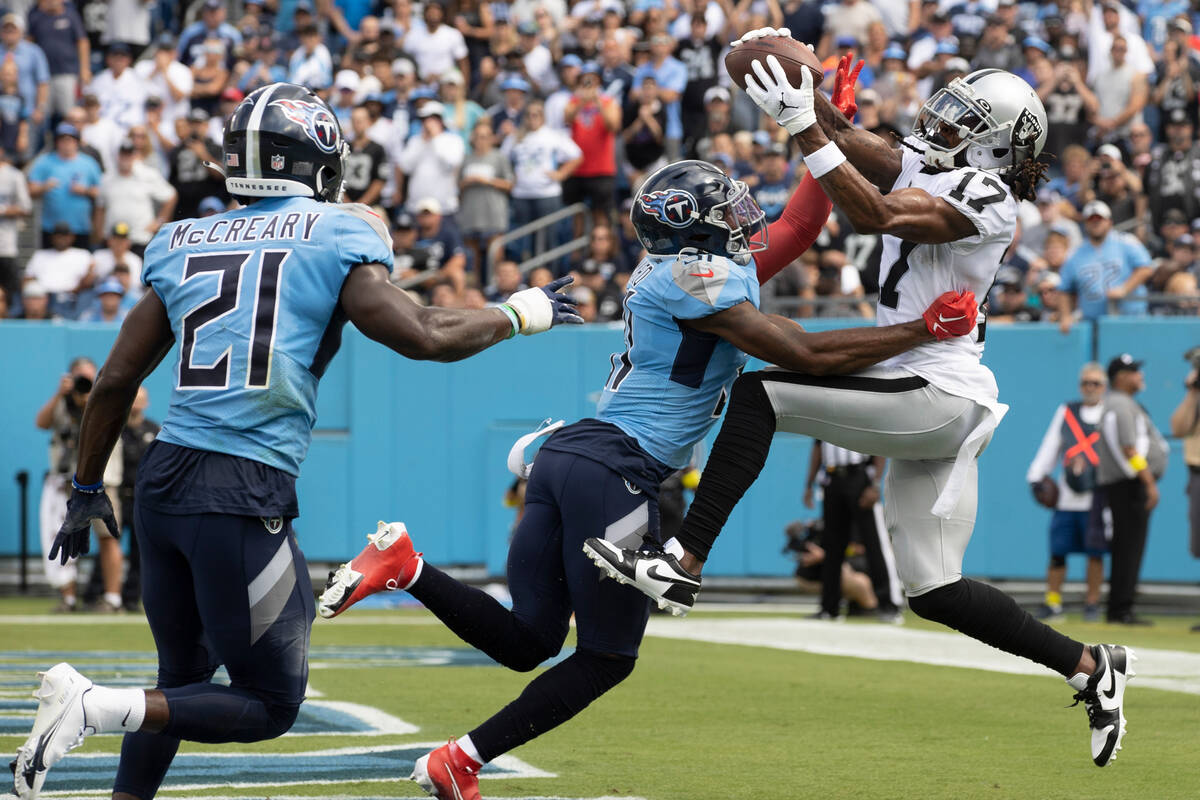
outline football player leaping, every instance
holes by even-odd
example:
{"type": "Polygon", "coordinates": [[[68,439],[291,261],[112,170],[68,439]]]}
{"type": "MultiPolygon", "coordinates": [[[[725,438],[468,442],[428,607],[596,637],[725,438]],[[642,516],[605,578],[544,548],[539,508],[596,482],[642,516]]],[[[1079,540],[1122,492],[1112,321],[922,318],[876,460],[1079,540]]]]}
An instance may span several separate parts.
{"type": "Polygon", "coordinates": [[[561,650],[574,611],[578,642],[573,654],[535,678],[518,698],[466,735],[419,759],[412,778],[437,798],[479,798],[476,773],[481,765],[568,720],[631,673],[649,613],[649,600],[631,588],[598,578],[581,547],[587,537],[604,537],[635,547],[648,532],[657,539],[657,490],[664,477],[686,463],[693,448],[721,413],[729,389],[750,354],[791,369],[827,374],[856,370],[938,337],[962,334],[974,328],[974,295],[951,292],[933,300],[925,317],[886,327],[809,334],[789,320],[758,311],[759,285],[803,253],[819,234],[831,205],[814,180],[806,179],[790,200],[782,218],[769,227],[746,186],[705,161],[685,161],[664,167],[648,177],[635,200],[631,219],[648,253],[630,277],[625,298],[625,352],[615,355],[597,415],[557,430],[541,447],[528,480],[525,513],[511,542],[507,564],[513,610],[423,562],[401,524],[384,525],[360,555],[334,573],[317,606],[324,616],[334,616],[370,594],[388,588],[407,589],[461,638],[513,670],[529,671],[561,650]]]}
{"type": "MultiPolygon", "coordinates": [[[[776,430],[801,433],[851,449],[894,459],[885,484],[885,520],[893,539],[898,571],[913,611],[1000,649],[1034,660],[1063,674],[1088,711],[1093,762],[1102,767],[1113,759],[1126,729],[1121,700],[1134,655],[1121,645],[1085,646],[1034,620],[1005,594],[985,584],[963,578],[960,565],[974,525],[977,502],[977,460],[1007,407],[998,403],[994,375],[982,365],[983,321],[972,335],[922,345],[869,369],[836,379],[780,370],[744,374],[735,383],[728,411],[680,533],[662,551],[621,549],[603,538],[590,539],[584,547],[605,572],[638,588],[677,614],[690,609],[699,588],[701,567],[730,512],[760,472],[776,430]]],[[[983,69],[952,82],[923,105],[912,134],[899,149],[851,125],[814,89],[808,69],[800,87],[793,87],[778,60],[771,56],[747,77],[747,94],[793,136],[814,176],[859,232],[883,233],[878,320],[882,326],[917,319],[928,302],[952,288],[985,293],[1014,234],[1017,198],[1032,199],[1044,169],[1035,161],[1045,141],[1046,115],[1037,94],[1020,78],[998,69],[983,69]]],[[[785,30],[759,29],[742,39],[788,34],[785,30]]],[[[839,79],[847,77],[849,57],[839,67],[839,79]]]]}

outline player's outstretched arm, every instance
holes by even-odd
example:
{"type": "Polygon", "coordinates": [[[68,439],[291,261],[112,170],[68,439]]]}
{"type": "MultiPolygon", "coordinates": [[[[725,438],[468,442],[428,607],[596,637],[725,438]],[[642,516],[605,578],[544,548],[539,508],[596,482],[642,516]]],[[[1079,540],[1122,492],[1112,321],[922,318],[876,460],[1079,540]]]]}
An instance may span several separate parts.
{"type": "Polygon", "coordinates": [[[419,306],[406,293],[390,283],[388,269],[380,264],[365,264],[352,270],[342,287],[341,304],[351,322],[368,337],[409,358],[447,362],[464,359],[520,332],[524,334],[540,333],[559,323],[582,324],[570,299],[556,292],[571,280],[559,279],[543,289],[529,289],[516,293],[501,307],[478,310],[467,310],[419,306]]]}
{"type": "Polygon", "coordinates": [[[148,290],[126,317],[115,342],[97,377],[82,416],[76,480],[83,485],[100,483],[106,464],[128,418],[129,411],[141,383],[157,366],[169,351],[175,340],[165,307],[156,292],[148,290]]]}
{"type": "Polygon", "coordinates": [[[860,370],[925,343],[968,333],[975,327],[977,309],[973,292],[959,293],[947,292],[932,304],[921,319],[885,327],[868,327],[819,332],[807,332],[798,324],[784,317],[764,314],[749,302],[743,302],[710,316],[686,321],[689,326],[720,336],[748,354],[789,370],[816,375],[846,374],[860,370]]]}
{"type": "MultiPolygon", "coordinates": [[[[978,231],[973,222],[944,200],[934,197],[921,189],[907,188],[882,194],[874,183],[851,163],[839,144],[830,140],[819,121],[823,117],[818,110],[829,104],[813,87],[813,76],[805,69],[801,88],[793,87],[778,60],[770,55],[765,62],[753,61],[754,76],[746,76],[747,92],[756,103],[790,133],[804,155],[810,171],[833,202],[841,208],[858,233],[888,233],[910,242],[936,244],[950,242],[976,235],[978,231]]],[[[831,114],[844,120],[839,112],[832,110],[831,114]]],[[[833,119],[827,111],[824,116],[833,119]]]]}

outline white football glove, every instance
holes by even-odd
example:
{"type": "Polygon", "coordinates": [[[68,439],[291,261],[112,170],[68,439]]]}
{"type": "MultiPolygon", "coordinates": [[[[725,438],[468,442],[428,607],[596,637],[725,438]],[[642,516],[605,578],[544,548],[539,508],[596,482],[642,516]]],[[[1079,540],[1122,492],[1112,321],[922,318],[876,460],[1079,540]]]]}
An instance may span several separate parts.
{"type": "Polygon", "coordinates": [[[815,124],[817,120],[814,104],[814,85],[812,71],[807,68],[802,69],[802,86],[798,88],[792,86],[780,62],[773,54],[766,58],[766,68],[758,58],[751,62],[754,76],[746,75],[746,92],[761,110],[773,118],[791,135],[795,135],[815,124]]]}
{"type": "MultiPolygon", "coordinates": [[[[766,27],[752,30],[743,35],[739,40],[730,43],[731,48],[736,47],[744,43],[757,39],[772,36],[780,36],[790,38],[791,33],[789,28],[776,28],[766,27]]],[[[811,44],[808,48],[812,49],[811,44]]]]}
{"type": "Polygon", "coordinates": [[[544,287],[526,289],[515,293],[508,298],[504,304],[516,317],[519,333],[529,335],[543,332],[558,324],[583,324],[583,319],[576,313],[575,300],[557,291],[571,283],[573,279],[568,275],[554,281],[544,287]]]}

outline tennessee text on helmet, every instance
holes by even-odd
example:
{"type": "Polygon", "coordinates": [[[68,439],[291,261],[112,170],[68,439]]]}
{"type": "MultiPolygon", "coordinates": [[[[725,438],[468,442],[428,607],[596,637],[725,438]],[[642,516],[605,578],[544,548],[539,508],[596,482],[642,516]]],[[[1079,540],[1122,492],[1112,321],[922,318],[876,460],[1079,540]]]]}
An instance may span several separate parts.
{"type": "Polygon", "coordinates": [[[921,108],[912,133],[926,145],[924,159],[930,166],[946,169],[968,166],[1005,173],[1027,159],[1037,158],[1046,141],[1047,119],[1042,102],[1028,83],[1011,73],[996,69],[983,69],[954,80],[931,97],[921,108]],[[960,139],[954,144],[946,136],[952,131],[960,139]]]}
{"type": "Polygon", "coordinates": [[[284,196],[304,196],[334,202],[340,200],[344,170],[344,159],[347,148],[338,120],[327,104],[305,86],[276,82],[248,95],[236,108],[225,128],[223,161],[227,190],[236,197],[250,198],[284,196]]]}
{"type": "Polygon", "coordinates": [[[688,249],[729,257],[743,265],[749,263],[752,253],[764,250],[768,244],[765,214],[750,195],[748,187],[742,182],[731,179],[715,165],[704,161],[686,160],[667,165],[654,172],[644,181],[631,209],[631,220],[640,241],[649,254],[676,254],[688,249]]]}

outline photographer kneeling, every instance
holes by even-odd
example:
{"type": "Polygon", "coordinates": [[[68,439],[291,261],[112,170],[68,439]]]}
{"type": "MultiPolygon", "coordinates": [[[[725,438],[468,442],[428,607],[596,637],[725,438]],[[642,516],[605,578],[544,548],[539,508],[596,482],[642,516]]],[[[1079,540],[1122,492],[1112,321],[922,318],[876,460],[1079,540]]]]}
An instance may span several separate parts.
{"type": "MultiPolygon", "coordinates": [[[[824,526],[822,519],[791,522],[784,531],[787,537],[783,552],[792,556],[798,564],[795,573],[800,592],[804,594],[820,595],[822,591],[822,565],[825,560],[825,551],[822,545],[824,526]]],[[[841,595],[848,600],[852,613],[859,611],[873,613],[878,609],[878,602],[871,579],[866,571],[866,559],[861,551],[841,562],[841,595]]],[[[818,611],[813,618],[820,619],[838,620],[823,611],[818,611]]]]}

